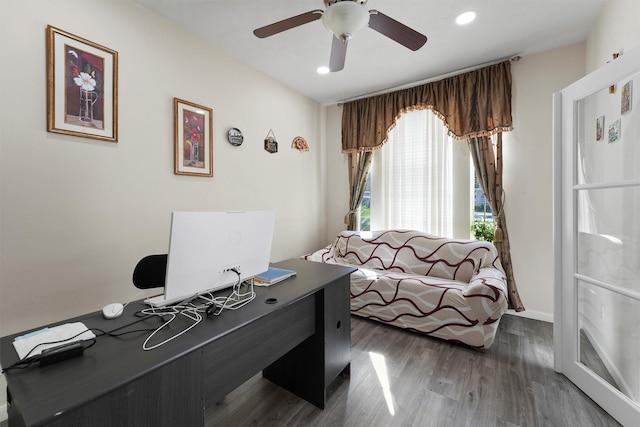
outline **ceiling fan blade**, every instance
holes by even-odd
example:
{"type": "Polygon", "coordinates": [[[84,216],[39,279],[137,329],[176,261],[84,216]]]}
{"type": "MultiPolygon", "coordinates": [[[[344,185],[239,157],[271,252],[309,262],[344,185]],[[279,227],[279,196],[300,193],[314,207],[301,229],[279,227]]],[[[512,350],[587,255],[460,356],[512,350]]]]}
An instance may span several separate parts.
{"type": "Polygon", "coordinates": [[[369,27],[378,32],[401,44],[409,49],[415,51],[419,49],[428,41],[426,36],[382,13],[376,10],[370,10],[369,27]]]}
{"type": "Polygon", "coordinates": [[[259,38],[265,38],[296,27],[319,19],[322,17],[323,11],[318,9],[285,19],[263,27],[257,29],[252,32],[259,38]]]}
{"type": "Polygon", "coordinates": [[[348,40],[343,41],[338,38],[334,35],[333,38],[330,57],[330,61],[329,68],[331,72],[341,71],[344,67],[346,55],[348,40]]]}

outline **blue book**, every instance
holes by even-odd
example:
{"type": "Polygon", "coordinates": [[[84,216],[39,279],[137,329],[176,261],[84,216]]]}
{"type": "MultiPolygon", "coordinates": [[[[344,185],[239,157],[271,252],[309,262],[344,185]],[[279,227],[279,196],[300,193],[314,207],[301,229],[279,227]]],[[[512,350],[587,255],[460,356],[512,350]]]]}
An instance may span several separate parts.
{"type": "Polygon", "coordinates": [[[269,286],[275,284],[288,278],[296,274],[296,271],[281,268],[269,267],[270,268],[266,271],[257,275],[253,279],[255,285],[262,286],[269,286]]]}

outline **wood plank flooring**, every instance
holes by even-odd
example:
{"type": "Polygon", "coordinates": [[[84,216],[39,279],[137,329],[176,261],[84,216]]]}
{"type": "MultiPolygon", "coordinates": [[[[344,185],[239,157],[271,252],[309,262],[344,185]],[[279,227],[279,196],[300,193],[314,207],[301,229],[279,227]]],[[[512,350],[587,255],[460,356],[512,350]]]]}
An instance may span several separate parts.
{"type": "Polygon", "coordinates": [[[506,314],[501,322],[495,344],[484,353],[352,316],[352,359],[350,379],[338,378],[329,389],[327,408],[323,411],[270,383],[258,374],[227,396],[223,402],[206,409],[206,426],[213,426],[471,426],[475,427],[490,426],[616,426],[620,425],[563,376],[553,372],[552,324],[506,314]]]}
{"type": "MultiPolygon", "coordinates": [[[[330,386],[327,408],[323,411],[256,375],[229,395],[219,404],[206,409],[206,426],[364,426],[368,427],[411,426],[429,427],[540,426],[568,427],[619,426],[612,418],[564,377],[553,371],[552,324],[514,316],[507,315],[502,318],[495,344],[484,353],[352,316],[352,358],[350,379],[339,378],[330,386]]],[[[8,425],[5,420],[0,427],[8,425]]]]}

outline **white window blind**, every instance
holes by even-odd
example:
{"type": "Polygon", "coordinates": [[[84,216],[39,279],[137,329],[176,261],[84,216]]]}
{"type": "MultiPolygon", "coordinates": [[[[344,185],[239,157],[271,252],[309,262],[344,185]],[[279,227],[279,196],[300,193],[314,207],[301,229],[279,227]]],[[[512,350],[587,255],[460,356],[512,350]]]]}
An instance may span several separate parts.
{"type": "Polygon", "coordinates": [[[371,230],[394,229],[412,229],[446,237],[453,237],[453,163],[452,149],[454,142],[448,135],[443,123],[430,110],[417,110],[403,114],[396,126],[390,133],[388,142],[374,155],[371,177],[371,230]]]}

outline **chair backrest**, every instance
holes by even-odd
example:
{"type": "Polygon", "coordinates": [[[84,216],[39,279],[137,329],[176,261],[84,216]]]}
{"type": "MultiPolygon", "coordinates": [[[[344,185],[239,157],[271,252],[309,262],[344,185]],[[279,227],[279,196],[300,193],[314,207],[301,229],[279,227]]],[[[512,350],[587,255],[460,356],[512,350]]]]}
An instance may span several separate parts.
{"type": "Polygon", "coordinates": [[[167,266],[167,254],[158,254],[156,255],[150,255],[145,257],[140,260],[134,269],[133,274],[133,283],[136,288],[145,289],[160,287],[164,287],[165,283],[166,270],[167,266]]]}

